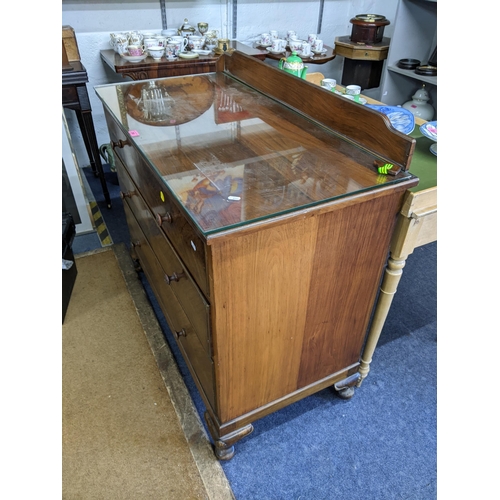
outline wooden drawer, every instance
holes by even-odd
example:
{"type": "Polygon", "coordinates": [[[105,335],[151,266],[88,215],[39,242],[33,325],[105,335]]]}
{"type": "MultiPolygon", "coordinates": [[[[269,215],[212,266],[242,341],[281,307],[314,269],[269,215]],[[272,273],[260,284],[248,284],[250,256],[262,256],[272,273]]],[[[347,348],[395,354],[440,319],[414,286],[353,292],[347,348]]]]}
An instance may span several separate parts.
{"type": "Polygon", "coordinates": [[[200,391],[204,393],[211,406],[215,408],[213,360],[207,355],[198,338],[193,327],[171,289],[163,279],[164,271],[148,242],[127,201],[124,201],[124,209],[132,240],[135,253],[140,262],[149,282],[153,289],[172,332],[194,379],[200,391]]]}
{"type": "MultiPolygon", "coordinates": [[[[124,166],[154,216],[169,239],[184,263],[205,295],[209,298],[209,290],[206,265],[206,245],[181,211],[171,195],[136,149],[128,143],[121,147],[115,147],[114,151],[117,158],[122,160],[124,166]]],[[[106,112],[106,117],[112,142],[127,141],[126,137],[116,123],[106,112]]]]}
{"type": "Polygon", "coordinates": [[[187,270],[177,255],[162,231],[158,228],[155,220],[141,196],[137,193],[137,189],[118,159],[117,172],[121,190],[152,249],[165,272],[162,276],[165,282],[173,291],[188,317],[193,325],[197,335],[207,354],[211,356],[210,327],[210,308],[187,270]]]}

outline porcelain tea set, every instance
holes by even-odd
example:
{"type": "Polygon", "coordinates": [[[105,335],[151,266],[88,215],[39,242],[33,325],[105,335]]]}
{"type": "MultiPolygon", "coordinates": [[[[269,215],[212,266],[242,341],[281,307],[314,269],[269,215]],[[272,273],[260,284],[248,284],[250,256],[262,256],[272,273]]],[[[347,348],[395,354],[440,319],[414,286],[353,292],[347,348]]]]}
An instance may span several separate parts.
{"type": "Polygon", "coordinates": [[[110,34],[110,44],[119,55],[130,62],[140,62],[149,56],[158,62],[163,56],[168,60],[174,60],[179,57],[192,58],[208,54],[218,46],[218,30],[208,30],[208,23],[204,22],[197,23],[198,31],[188,23],[188,19],[185,19],[183,24],[177,29],[164,29],[159,33],[134,31],[110,34]]]}

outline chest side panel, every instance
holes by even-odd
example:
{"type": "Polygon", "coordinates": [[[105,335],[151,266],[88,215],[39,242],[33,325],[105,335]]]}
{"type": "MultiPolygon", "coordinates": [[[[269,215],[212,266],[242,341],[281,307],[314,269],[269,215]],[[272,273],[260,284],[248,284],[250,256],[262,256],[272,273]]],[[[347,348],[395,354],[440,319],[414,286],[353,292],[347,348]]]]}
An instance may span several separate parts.
{"type": "Polygon", "coordinates": [[[321,215],[309,295],[308,309],[302,352],[298,388],[303,387],[358,362],[383,269],[387,259],[389,243],[398,210],[401,204],[401,192],[390,192],[384,196],[357,205],[321,215]]]}
{"type": "Polygon", "coordinates": [[[217,380],[220,415],[220,421],[225,422],[294,391],[297,382],[307,310],[309,282],[312,269],[317,227],[317,217],[309,218],[235,238],[212,245],[213,271],[213,292],[215,296],[212,319],[214,334],[214,362],[217,372],[217,380]]]}

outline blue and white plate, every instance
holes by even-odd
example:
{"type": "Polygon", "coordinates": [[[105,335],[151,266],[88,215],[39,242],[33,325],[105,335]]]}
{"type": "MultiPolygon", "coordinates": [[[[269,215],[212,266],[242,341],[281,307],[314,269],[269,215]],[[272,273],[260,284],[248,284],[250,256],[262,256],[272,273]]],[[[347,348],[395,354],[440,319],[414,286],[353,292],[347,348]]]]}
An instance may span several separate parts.
{"type": "Polygon", "coordinates": [[[395,106],[375,105],[367,104],[366,107],[373,109],[379,112],[384,114],[388,117],[390,121],[392,126],[397,130],[404,134],[410,134],[414,130],[415,124],[414,115],[409,111],[404,108],[395,106]]]}
{"type": "Polygon", "coordinates": [[[437,141],[437,121],[430,121],[432,122],[427,122],[421,125],[420,128],[421,133],[428,138],[432,140],[437,141]]]}

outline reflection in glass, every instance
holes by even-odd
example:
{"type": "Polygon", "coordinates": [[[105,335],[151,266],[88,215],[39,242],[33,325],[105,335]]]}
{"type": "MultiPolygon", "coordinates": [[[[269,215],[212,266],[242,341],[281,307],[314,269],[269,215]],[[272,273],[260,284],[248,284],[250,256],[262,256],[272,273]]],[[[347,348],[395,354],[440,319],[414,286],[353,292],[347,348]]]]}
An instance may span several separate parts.
{"type": "Polygon", "coordinates": [[[172,105],[174,101],[165,88],[166,87],[158,87],[153,79],[143,86],[141,93],[141,102],[140,106],[144,114],[144,118],[149,121],[162,121],[171,116],[172,105]]]}

